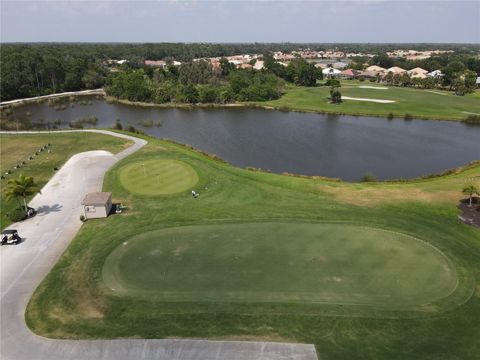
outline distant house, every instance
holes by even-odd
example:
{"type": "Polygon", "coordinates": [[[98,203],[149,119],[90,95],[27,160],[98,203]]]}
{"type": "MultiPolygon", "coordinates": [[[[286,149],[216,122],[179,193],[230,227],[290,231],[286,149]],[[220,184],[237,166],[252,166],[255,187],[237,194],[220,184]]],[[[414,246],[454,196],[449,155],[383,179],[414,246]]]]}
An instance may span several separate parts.
{"type": "Polygon", "coordinates": [[[347,63],[341,62],[336,62],[332,64],[333,68],[338,69],[345,69],[348,65],[347,63]]]}
{"type": "Polygon", "coordinates": [[[166,61],[160,60],[145,60],[144,63],[145,65],[155,67],[165,67],[166,65],[166,61]]]}
{"type": "Polygon", "coordinates": [[[382,75],[386,74],[388,72],[385,68],[375,65],[374,65],[367,67],[366,70],[367,71],[375,73],[375,75],[379,74],[382,75]]]}
{"type": "Polygon", "coordinates": [[[259,70],[263,69],[264,65],[264,61],[259,60],[258,59],[255,63],[254,67],[253,65],[254,69],[259,70]]]}
{"type": "Polygon", "coordinates": [[[412,78],[416,78],[423,79],[427,78],[428,70],[423,69],[418,67],[415,68],[407,71],[408,75],[412,78]]]}
{"type": "Polygon", "coordinates": [[[392,73],[394,75],[402,75],[407,72],[406,71],[405,69],[395,66],[388,69],[387,68],[387,73],[392,73]]]}
{"type": "Polygon", "coordinates": [[[111,210],[112,206],[112,202],[111,198],[112,194],[111,192],[96,192],[92,193],[88,193],[85,197],[82,202],[82,212],[86,219],[103,218],[107,217],[111,210]]]}
{"type": "Polygon", "coordinates": [[[442,70],[435,70],[433,71],[428,73],[427,76],[430,77],[436,78],[444,76],[443,75],[441,71],[442,70]]]}
{"type": "Polygon", "coordinates": [[[318,68],[324,69],[328,67],[328,64],[322,63],[317,63],[316,62],[315,67],[318,68]]]}
{"type": "Polygon", "coordinates": [[[246,63],[243,63],[237,66],[237,67],[241,69],[250,69],[254,67],[250,64],[246,63]]]}
{"type": "Polygon", "coordinates": [[[359,71],[359,73],[357,75],[358,78],[376,78],[377,74],[380,74],[373,71],[370,71],[367,70],[363,71],[359,71]]]}
{"type": "Polygon", "coordinates": [[[354,79],[362,72],[357,70],[351,69],[342,70],[339,76],[343,79],[354,79]]]}
{"type": "Polygon", "coordinates": [[[340,70],[329,67],[322,70],[323,77],[324,76],[331,78],[340,76],[341,72],[340,70]]]}
{"type": "Polygon", "coordinates": [[[477,87],[480,87],[480,75],[478,78],[477,76],[476,83],[477,87]]]}

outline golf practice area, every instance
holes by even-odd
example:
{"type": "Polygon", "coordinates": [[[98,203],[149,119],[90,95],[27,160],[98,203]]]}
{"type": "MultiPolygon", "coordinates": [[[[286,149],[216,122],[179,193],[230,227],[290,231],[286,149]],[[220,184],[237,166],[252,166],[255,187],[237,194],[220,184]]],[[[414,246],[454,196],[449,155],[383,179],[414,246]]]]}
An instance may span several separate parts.
{"type": "Polygon", "coordinates": [[[191,166],[185,163],[174,160],[150,160],[139,163],[132,163],[121,170],[120,176],[120,180],[123,186],[131,192],[140,195],[160,195],[173,194],[187,190],[197,183],[198,177],[196,173],[191,166]]]}
{"type": "Polygon", "coordinates": [[[480,274],[480,230],[457,221],[457,206],[464,183],[480,178],[480,167],[477,162],[446,175],[429,179],[398,182],[350,183],[319,178],[281,175],[237,168],[215,158],[170,142],[147,137],[148,145],[116,164],[105,176],[103,190],[113,193],[113,201],[126,205],[126,211],[103,219],[87,221],[58,262],[39,286],[28,304],[26,322],[34,332],[45,337],[76,339],[137,338],[147,339],[184,338],[278,341],[315,344],[319,359],[450,359],[475,360],[480,352],[480,323],[480,290],[476,281],[480,274]]]}
{"type": "Polygon", "coordinates": [[[131,296],[155,297],[162,300],[257,301],[281,302],[288,301],[320,302],[346,304],[368,304],[389,307],[405,307],[409,305],[420,305],[446,296],[455,289],[457,282],[455,270],[449,263],[446,257],[433,247],[417,239],[401,234],[383,230],[346,224],[248,223],[241,224],[191,226],[153,231],[142,234],[120,245],[108,258],[103,270],[104,282],[116,293],[131,296]]]}

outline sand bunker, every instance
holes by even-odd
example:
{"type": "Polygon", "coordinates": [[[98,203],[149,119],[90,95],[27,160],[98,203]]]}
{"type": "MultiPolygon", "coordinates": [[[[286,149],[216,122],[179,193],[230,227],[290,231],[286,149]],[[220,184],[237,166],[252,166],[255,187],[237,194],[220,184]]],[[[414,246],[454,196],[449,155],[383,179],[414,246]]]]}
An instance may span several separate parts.
{"type": "Polygon", "coordinates": [[[362,101],[380,103],[394,103],[397,101],[391,100],[378,99],[360,98],[356,98],[352,97],[342,96],[342,100],[351,100],[362,101]]]}
{"type": "Polygon", "coordinates": [[[387,90],[388,88],[389,87],[385,87],[371,86],[359,86],[359,88],[371,89],[382,90],[387,90]]]}

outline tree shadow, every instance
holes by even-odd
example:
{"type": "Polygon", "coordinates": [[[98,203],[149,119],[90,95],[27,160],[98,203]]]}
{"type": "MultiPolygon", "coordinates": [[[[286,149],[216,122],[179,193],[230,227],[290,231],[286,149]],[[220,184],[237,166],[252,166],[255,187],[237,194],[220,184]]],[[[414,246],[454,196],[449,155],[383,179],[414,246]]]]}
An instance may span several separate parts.
{"type": "Polygon", "coordinates": [[[63,206],[58,204],[55,204],[51,206],[47,205],[42,206],[37,209],[37,213],[39,216],[46,215],[53,212],[60,212],[63,206]]]}

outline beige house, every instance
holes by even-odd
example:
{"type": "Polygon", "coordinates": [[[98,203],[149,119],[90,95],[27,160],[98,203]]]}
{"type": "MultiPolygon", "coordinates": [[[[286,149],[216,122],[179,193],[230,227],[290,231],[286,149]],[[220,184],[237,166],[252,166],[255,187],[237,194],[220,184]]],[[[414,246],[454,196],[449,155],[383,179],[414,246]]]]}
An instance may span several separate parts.
{"type": "Polygon", "coordinates": [[[380,74],[382,75],[387,73],[387,70],[385,68],[375,65],[374,65],[367,67],[365,70],[369,72],[372,72],[376,74],[380,74]]]}
{"type": "Polygon", "coordinates": [[[427,77],[428,71],[424,69],[417,67],[406,72],[410,75],[411,78],[418,78],[423,79],[427,77]]]}
{"type": "Polygon", "coordinates": [[[403,75],[406,71],[405,69],[395,66],[388,69],[387,70],[388,74],[390,72],[394,74],[392,75],[403,75]]]}
{"type": "Polygon", "coordinates": [[[113,193],[107,192],[95,192],[93,193],[88,193],[82,202],[82,209],[85,219],[103,218],[107,217],[111,210],[112,206],[112,202],[111,198],[113,193]]]}

